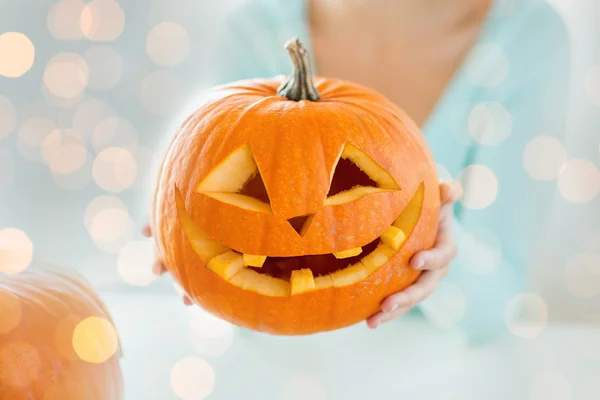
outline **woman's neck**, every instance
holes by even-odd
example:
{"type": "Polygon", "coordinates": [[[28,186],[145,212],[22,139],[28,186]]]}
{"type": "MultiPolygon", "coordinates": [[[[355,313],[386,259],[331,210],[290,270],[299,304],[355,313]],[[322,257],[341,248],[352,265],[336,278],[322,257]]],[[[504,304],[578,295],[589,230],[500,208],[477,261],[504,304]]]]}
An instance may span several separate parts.
{"type": "Polygon", "coordinates": [[[307,0],[310,2],[312,29],[326,29],[326,25],[339,20],[356,20],[365,23],[373,22],[381,27],[402,25],[410,28],[410,25],[421,26],[425,23],[432,26],[444,26],[461,25],[463,21],[476,19],[486,14],[493,0],[307,0]]]}

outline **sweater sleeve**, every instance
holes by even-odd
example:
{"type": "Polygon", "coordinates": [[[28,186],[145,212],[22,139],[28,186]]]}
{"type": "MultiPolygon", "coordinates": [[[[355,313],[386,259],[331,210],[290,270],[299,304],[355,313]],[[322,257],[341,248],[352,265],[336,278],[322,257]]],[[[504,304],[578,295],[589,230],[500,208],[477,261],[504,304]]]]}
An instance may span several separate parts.
{"type": "Polygon", "coordinates": [[[509,66],[509,77],[504,84],[479,90],[474,99],[469,123],[470,131],[483,132],[469,147],[463,171],[458,176],[464,190],[461,200],[456,204],[454,231],[459,253],[451,265],[449,275],[441,284],[439,290],[421,305],[422,312],[437,325],[459,329],[473,342],[480,342],[507,332],[506,317],[518,302],[519,295],[534,291],[528,281],[528,268],[537,250],[542,250],[545,225],[551,212],[552,199],[557,195],[556,183],[551,176],[543,177],[533,171],[543,159],[552,155],[545,153],[546,144],[559,147],[564,145],[569,89],[570,51],[567,30],[559,15],[544,2],[512,18],[511,29],[498,29],[490,35],[490,40],[503,51],[509,66]]]}

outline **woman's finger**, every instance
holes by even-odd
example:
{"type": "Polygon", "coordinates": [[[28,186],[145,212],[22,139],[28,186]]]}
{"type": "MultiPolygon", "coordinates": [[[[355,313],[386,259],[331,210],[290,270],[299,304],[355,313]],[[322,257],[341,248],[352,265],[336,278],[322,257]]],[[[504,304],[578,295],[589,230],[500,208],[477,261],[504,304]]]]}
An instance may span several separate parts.
{"type": "Polygon", "coordinates": [[[431,249],[418,252],[411,258],[410,263],[411,267],[418,270],[428,270],[441,269],[447,267],[451,260],[456,256],[457,250],[452,230],[452,216],[450,206],[444,206],[441,218],[435,245],[431,249]]]}
{"type": "Polygon", "coordinates": [[[408,307],[413,307],[430,296],[433,292],[441,280],[447,275],[448,271],[447,269],[441,269],[439,270],[427,271],[420,275],[418,279],[409,287],[395,294],[388,296],[382,303],[381,308],[384,313],[392,313],[400,309],[408,307]]]}
{"type": "Polygon", "coordinates": [[[443,205],[450,204],[456,202],[460,196],[461,186],[458,181],[454,180],[450,180],[446,182],[440,183],[439,187],[440,193],[440,200],[443,205]]]}
{"type": "Polygon", "coordinates": [[[152,266],[152,272],[153,274],[158,276],[163,274],[167,271],[166,270],[164,266],[161,262],[157,260],[154,263],[152,266]]]}
{"type": "Polygon", "coordinates": [[[398,318],[410,311],[411,307],[407,307],[405,308],[400,308],[391,313],[380,312],[370,317],[366,320],[367,326],[372,329],[376,329],[380,324],[387,322],[393,319],[398,318]]]}
{"type": "Polygon", "coordinates": [[[152,231],[150,225],[146,225],[142,228],[142,232],[141,230],[143,236],[148,237],[148,238],[152,236],[152,231]]]}

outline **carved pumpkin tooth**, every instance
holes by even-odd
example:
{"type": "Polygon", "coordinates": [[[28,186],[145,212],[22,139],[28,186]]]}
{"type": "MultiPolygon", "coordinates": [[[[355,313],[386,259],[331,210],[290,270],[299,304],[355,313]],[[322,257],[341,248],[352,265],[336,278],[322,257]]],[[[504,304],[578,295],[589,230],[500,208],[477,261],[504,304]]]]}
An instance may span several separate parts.
{"type": "Polygon", "coordinates": [[[359,262],[344,269],[335,272],[331,274],[332,279],[334,287],[341,287],[351,285],[360,281],[368,277],[369,273],[364,265],[360,262],[359,262]]]}
{"type": "Polygon", "coordinates": [[[227,252],[214,257],[209,261],[207,266],[210,270],[214,272],[226,280],[230,280],[232,278],[244,268],[243,256],[231,250],[227,252]]]}
{"type": "Polygon", "coordinates": [[[341,259],[353,257],[358,255],[362,253],[362,247],[359,247],[351,249],[342,251],[333,253],[333,254],[337,259],[341,259]]]}
{"type": "Polygon", "coordinates": [[[315,281],[314,279],[312,270],[308,269],[302,269],[300,270],[295,270],[291,272],[291,277],[290,281],[291,285],[291,295],[304,293],[312,291],[316,289],[315,281]]]}
{"type": "Polygon", "coordinates": [[[262,267],[264,263],[266,260],[267,256],[255,255],[243,254],[243,257],[244,265],[254,267],[262,267]]]}
{"type": "Polygon", "coordinates": [[[403,230],[394,226],[389,226],[386,230],[380,237],[381,241],[390,247],[397,251],[400,249],[406,240],[406,235],[403,230]]]}
{"type": "Polygon", "coordinates": [[[329,288],[333,287],[333,280],[331,276],[332,275],[324,275],[314,278],[315,285],[315,289],[318,290],[329,288]]]}
{"type": "Polygon", "coordinates": [[[243,289],[267,296],[274,297],[286,297],[290,295],[290,283],[281,279],[260,273],[248,268],[243,268],[240,272],[233,277],[230,282],[233,285],[243,289]]]}
{"type": "Polygon", "coordinates": [[[380,268],[380,267],[388,262],[397,252],[397,251],[392,248],[384,243],[380,243],[376,249],[371,253],[364,257],[360,261],[370,275],[380,268]]]}

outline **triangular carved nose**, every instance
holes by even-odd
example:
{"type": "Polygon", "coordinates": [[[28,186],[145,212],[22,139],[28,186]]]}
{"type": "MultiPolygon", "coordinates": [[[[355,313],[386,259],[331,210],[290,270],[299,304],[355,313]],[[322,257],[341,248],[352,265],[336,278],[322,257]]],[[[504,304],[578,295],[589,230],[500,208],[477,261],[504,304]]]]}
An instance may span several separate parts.
{"type": "Polygon", "coordinates": [[[288,222],[291,226],[300,236],[304,236],[310,225],[315,214],[309,214],[307,215],[299,216],[288,219],[288,222]]]}

